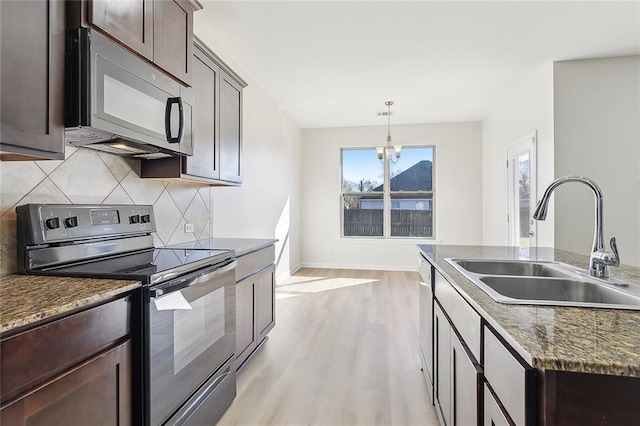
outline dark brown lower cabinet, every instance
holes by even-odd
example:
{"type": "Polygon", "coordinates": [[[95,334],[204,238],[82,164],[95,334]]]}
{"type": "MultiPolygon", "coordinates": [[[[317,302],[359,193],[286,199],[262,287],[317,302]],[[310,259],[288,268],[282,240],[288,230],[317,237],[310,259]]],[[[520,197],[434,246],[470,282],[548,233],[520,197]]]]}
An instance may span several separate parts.
{"type": "Polygon", "coordinates": [[[255,302],[255,275],[241,281],[236,284],[236,357],[238,360],[238,365],[246,360],[255,347],[257,339],[255,332],[254,322],[255,302]]]}
{"type": "Polygon", "coordinates": [[[62,317],[53,321],[0,336],[0,425],[132,425],[133,396],[132,391],[132,346],[130,325],[133,296],[127,296],[62,317]]]}
{"type": "Polygon", "coordinates": [[[5,407],[0,412],[0,423],[4,425],[57,426],[65,426],[70,424],[85,425],[128,425],[132,423],[131,408],[131,341],[128,340],[104,353],[94,357],[48,382],[5,407]]]}
{"type": "Polygon", "coordinates": [[[245,362],[258,347],[275,325],[275,284],[274,247],[272,246],[239,257],[236,272],[236,361],[239,369],[245,362]]]}

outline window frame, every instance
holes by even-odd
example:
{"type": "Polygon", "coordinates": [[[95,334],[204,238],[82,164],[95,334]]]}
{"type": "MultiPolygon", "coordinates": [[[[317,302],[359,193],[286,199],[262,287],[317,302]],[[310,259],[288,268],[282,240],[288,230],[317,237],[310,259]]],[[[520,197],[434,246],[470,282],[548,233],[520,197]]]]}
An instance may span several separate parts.
{"type": "Polygon", "coordinates": [[[432,189],[429,191],[391,191],[390,179],[390,166],[388,161],[383,162],[383,189],[382,193],[383,205],[383,232],[381,236],[344,236],[344,208],[345,196],[355,196],[362,195],[364,192],[343,192],[343,170],[344,172],[343,155],[343,151],[364,150],[372,150],[375,154],[376,146],[346,146],[340,147],[339,186],[339,198],[340,230],[339,232],[340,238],[351,239],[382,240],[436,240],[436,204],[436,144],[421,144],[419,145],[404,145],[402,149],[423,148],[430,148],[432,152],[432,189]],[[391,223],[392,195],[416,195],[422,197],[431,195],[432,229],[432,235],[428,237],[412,236],[391,236],[391,223]]]}

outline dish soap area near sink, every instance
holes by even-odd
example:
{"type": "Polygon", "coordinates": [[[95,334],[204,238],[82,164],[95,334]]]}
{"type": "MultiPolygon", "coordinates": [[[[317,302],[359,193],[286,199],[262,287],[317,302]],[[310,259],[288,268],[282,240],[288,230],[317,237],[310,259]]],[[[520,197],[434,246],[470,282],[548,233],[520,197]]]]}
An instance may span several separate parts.
{"type": "Polygon", "coordinates": [[[573,267],[557,262],[492,260],[456,259],[449,258],[445,260],[497,302],[508,304],[552,305],[563,306],[640,310],[640,290],[637,285],[612,279],[602,279],[590,277],[586,271],[580,271],[573,267]]]}

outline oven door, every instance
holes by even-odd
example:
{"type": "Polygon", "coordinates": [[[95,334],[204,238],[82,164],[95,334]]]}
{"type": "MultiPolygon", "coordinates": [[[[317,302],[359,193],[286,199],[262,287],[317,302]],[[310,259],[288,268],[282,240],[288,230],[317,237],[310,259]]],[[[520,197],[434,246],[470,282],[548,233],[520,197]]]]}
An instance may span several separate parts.
{"type": "Polygon", "coordinates": [[[145,289],[146,311],[146,348],[147,358],[146,369],[147,423],[155,426],[162,424],[175,412],[230,359],[234,357],[235,343],[235,260],[225,264],[213,266],[179,278],[145,289]]]}

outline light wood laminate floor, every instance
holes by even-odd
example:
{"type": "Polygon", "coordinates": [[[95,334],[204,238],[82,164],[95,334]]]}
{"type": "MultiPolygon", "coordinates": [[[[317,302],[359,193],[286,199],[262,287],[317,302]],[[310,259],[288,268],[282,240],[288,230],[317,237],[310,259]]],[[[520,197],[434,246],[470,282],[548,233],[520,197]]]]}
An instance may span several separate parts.
{"type": "Polygon", "coordinates": [[[427,390],[419,367],[417,333],[418,305],[418,274],[414,272],[400,272],[318,269],[303,269],[276,288],[276,326],[263,346],[240,372],[238,378],[238,396],[219,423],[225,425],[237,424],[254,425],[438,425],[434,408],[429,404],[427,390]]]}

